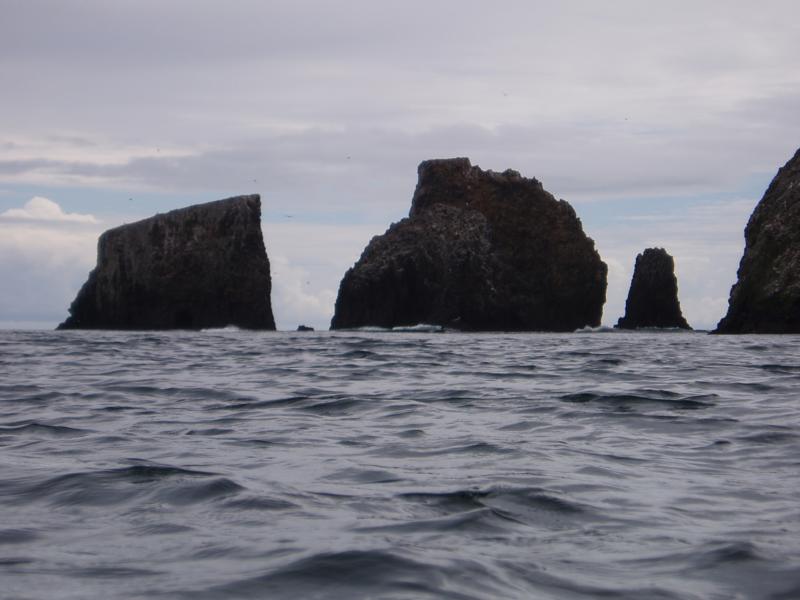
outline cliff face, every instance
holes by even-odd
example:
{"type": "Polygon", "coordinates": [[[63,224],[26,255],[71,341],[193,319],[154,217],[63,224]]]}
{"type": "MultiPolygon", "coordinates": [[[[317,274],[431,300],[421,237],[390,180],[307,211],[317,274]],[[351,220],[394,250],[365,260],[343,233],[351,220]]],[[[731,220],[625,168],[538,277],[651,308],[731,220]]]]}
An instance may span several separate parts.
{"type": "Polygon", "coordinates": [[[523,330],[566,331],[599,324],[605,299],[607,270],[570,205],[548,194],[537,180],[525,178],[513,170],[497,173],[473,167],[467,158],[425,161],[418,167],[419,178],[409,217],[391,226],[384,235],[373,238],[354,267],[342,278],[332,328],[368,326],[387,327],[427,323],[472,330],[523,330]]]}
{"type": "Polygon", "coordinates": [[[270,300],[271,286],[270,269],[260,226],[261,213],[260,196],[251,194],[176,210],[104,232],[99,239],[97,265],[69,308],[70,315],[58,329],[196,329],[231,325],[254,329],[275,329],[270,300]]]}
{"type": "Polygon", "coordinates": [[[731,289],[728,312],[718,325],[716,333],[800,333],[800,149],[796,154],[780,169],[752,214],[745,230],[745,250],[739,266],[737,283],[731,289]]]}
{"type": "Polygon", "coordinates": [[[649,248],[636,257],[635,267],[626,304],[625,316],[619,319],[616,328],[631,329],[648,327],[659,328],[674,328],[691,329],[682,314],[678,297],[677,281],[674,271],[674,259],[662,248],[649,248]]]}

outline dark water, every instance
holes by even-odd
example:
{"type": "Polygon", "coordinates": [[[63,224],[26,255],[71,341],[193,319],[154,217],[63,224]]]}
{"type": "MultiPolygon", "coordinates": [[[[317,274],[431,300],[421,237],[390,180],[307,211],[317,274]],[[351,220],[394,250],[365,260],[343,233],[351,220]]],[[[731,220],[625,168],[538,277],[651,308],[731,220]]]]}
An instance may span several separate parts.
{"type": "Polygon", "coordinates": [[[218,333],[0,332],[0,597],[5,598],[691,598],[800,598],[800,336],[719,337],[685,333],[661,334],[484,335],[405,333],[218,333]]]}

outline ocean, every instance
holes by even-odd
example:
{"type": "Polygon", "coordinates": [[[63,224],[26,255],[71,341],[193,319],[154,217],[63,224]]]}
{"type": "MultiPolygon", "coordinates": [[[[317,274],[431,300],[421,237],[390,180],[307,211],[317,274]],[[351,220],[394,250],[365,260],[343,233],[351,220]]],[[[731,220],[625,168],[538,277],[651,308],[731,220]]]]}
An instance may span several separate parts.
{"type": "Polygon", "coordinates": [[[168,598],[611,599],[800,599],[800,340],[799,336],[716,336],[687,332],[588,332],[569,334],[487,334],[365,331],[296,333],[221,330],[196,332],[0,331],[0,599],[168,598]]]}

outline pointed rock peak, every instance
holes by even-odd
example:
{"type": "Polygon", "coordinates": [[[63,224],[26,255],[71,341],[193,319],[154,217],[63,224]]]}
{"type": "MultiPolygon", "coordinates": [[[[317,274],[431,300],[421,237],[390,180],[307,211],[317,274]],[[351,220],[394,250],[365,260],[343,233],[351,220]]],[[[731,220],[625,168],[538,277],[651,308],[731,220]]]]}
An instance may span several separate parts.
{"type": "Polygon", "coordinates": [[[670,328],[691,329],[682,314],[678,297],[677,280],[674,271],[674,259],[662,248],[648,248],[636,257],[634,271],[626,304],[625,315],[619,319],[616,327],[623,329],[652,328],[670,328]]]}

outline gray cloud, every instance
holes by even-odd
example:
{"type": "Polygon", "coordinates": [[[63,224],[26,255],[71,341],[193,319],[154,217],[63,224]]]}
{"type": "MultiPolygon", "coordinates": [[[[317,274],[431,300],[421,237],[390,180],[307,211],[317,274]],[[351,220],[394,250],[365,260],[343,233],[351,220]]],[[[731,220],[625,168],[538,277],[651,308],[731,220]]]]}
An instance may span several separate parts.
{"type": "Polygon", "coordinates": [[[798,84],[794,62],[800,43],[784,15],[792,13],[793,3],[776,1],[759,7],[737,2],[671,3],[663,8],[628,0],[610,6],[589,2],[554,3],[504,2],[492,12],[479,2],[394,3],[356,2],[237,2],[223,8],[217,2],[31,2],[7,2],[0,28],[0,75],[14,84],[3,91],[9,127],[51,135],[54,128],[70,128],[138,141],[224,144],[266,124],[300,124],[339,128],[365,124],[416,130],[463,122],[487,125],[559,122],[577,124],[629,117],[652,126],[693,121],[759,94],[773,92],[766,86],[798,84]]]}
{"type": "MultiPolygon", "coordinates": [[[[498,170],[509,167],[538,178],[556,195],[575,201],[641,196],[683,196],[735,190],[754,174],[773,173],[789,156],[795,143],[786,132],[795,126],[800,132],[800,116],[789,111],[790,99],[773,99],[761,105],[754,102],[738,110],[737,118],[747,119],[748,125],[731,129],[711,123],[704,129],[669,128],[656,132],[622,122],[599,123],[582,127],[565,124],[505,126],[490,128],[473,125],[452,125],[415,133],[395,129],[357,128],[329,131],[314,128],[286,134],[262,133],[219,148],[213,148],[182,156],[150,156],[133,158],[120,164],[82,161],[61,161],[44,159],[0,161],[0,174],[28,175],[34,180],[37,173],[66,184],[76,179],[119,188],[183,191],[213,190],[223,194],[260,190],[278,210],[331,211],[385,214],[385,209],[406,206],[414,186],[416,165],[423,159],[465,155],[481,166],[498,170]],[[765,123],[757,118],[777,106],[786,107],[786,123],[765,123]]],[[[800,105],[800,94],[792,99],[800,105]]]]}
{"type": "Polygon", "coordinates": [[[0,175],[25,175],[23,174],[33,175],[38,170],[51,167],[63,171],[70,168],[69,164],[62,161],[57,161],[46,159],[31,159],[27,160],[0,160],[0,175]]]}

